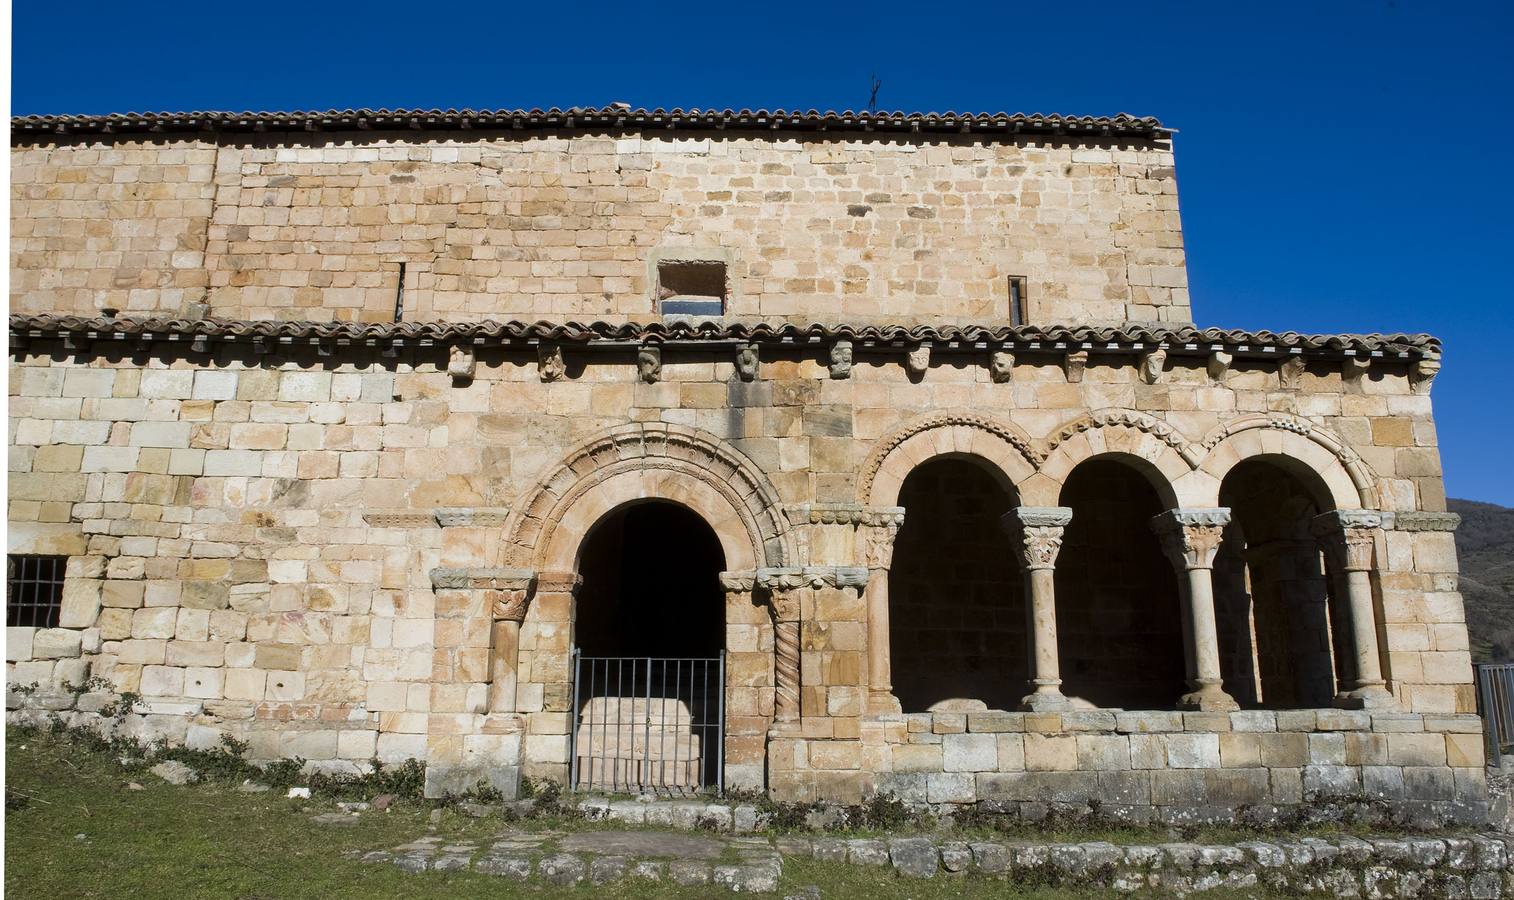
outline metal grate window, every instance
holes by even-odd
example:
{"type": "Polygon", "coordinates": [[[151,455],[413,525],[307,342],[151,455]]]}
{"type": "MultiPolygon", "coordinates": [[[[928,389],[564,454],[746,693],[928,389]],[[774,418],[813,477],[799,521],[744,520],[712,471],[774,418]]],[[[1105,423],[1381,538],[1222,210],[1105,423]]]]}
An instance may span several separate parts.
{"type": "Polygon", "coordinates": [[[58,627],[67,556],[9,554],[7,570],[7,627],[58,627]]]}

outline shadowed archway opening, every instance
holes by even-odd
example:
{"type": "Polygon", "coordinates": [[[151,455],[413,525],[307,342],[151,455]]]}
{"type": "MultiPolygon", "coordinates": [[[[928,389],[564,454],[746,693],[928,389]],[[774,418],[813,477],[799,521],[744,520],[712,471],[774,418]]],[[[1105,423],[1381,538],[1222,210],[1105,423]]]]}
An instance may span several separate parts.
{"type": "Polygon", "coordinates": [[[960,457],[937,457],[916,467],[904,482],[897,502],[907,510],[895,543],[889,582],[891,675],[895,694],[904,712],[922,712],[949,702],[978,701],[990,709],[1015,709],[1026,692],[1026,618],[1021,575],[1015,556],[1017,551],[998,520],[1017,504],[1014,494],[978,460],[960,457]]]}
{"type": "Polygon", "coordinates": [[[579,556],[580,586],[575,621],[576,657],[573,690],[576,703],[573,784],[582,789],[687,793],[719,785],[723,736],[725,597],[718,578],[726,563],[717,535],[701,516],[673,502],[652,500],[623,505],[601,518],[585,537],[579,556]]]}
{"type": "Polygon", "coordinates": [[[1247,708],[1317,708],[1331,705],[1336,685],[1328,584],[1319,547],[1311,532],[1312,519],[1329,508],[1324,484],[1289,469],[1291,462],[1254,458],[1240,462],[1227,474],[1221,486],[1220,504],[1231,509],[1232,519],[1215,560],[1214,583],[1221,666],[1226,690],[1247,708]]]}
{"type": "Polygon", "coordinates": [[[1165,555],[1150,522],[1166,508],[1147,476],[1117,457],[1093,458],[1076,466],[1062,488],[1060,503],[1074,511],[1055,568],[1057,622],[1064,694],[1104,708],[1159,709],[1172,708],[1187,688],[1180,588],[1174,568],[1165,555]]]}
{"type": "Polygon", "coordinates": [[[716,534],[698,514],[673,502],[655,500],[625,505],[603,517],[586,536],[580,555],[579,572],[583,579],[577,602],[576,645],[585,656],[716,657],[724,645],[724,597],[717,577],[724,567],[724,557],[716,534]]]}

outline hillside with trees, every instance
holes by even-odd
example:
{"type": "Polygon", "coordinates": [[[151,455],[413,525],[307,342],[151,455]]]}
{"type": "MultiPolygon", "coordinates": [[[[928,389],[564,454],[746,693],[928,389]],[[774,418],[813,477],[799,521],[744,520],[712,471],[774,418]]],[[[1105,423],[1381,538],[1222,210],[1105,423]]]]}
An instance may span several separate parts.
{"type": "Polygon", "coordinates": [[[1514,509],[1475,501],[1453,499],[1448,501],[1449,509],[1461,515],[1462,521],[1455,535],[1460,565],[1460,588],[1464,598],[1474,662],[1514,662],[1514,509]]]}

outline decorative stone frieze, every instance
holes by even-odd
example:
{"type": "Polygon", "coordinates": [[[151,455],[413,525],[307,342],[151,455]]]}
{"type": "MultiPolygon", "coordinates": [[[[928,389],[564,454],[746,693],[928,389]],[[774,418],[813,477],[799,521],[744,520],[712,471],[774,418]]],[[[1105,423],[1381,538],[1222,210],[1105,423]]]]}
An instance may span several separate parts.
{"type": "Polygon", "coordinates": [[[861,566],[805,566],[801,567],[770,567],[758,569],[756,573],[758,586],[769,591],[786,591],[798,588],[865,588],[869,577],[869,569],[861,566]]]}
{"type": "Polygon", "coordinates": [[[753,571],[722,571],[718,577],[723,591],[727,593],[750,593],[755,589],[757,581],[757,573],[753,571]]]}
{"type": "Polygon", "coordinates": [[[369,510],[362,514],[363,522],[372,527],[397,528],[421,528],[436,527],[438,522],[433,512],[426,510],[369,510]]]}
{"type": "Polygon", "coordinates": [[[662,355],[660,347],[653,345],[644,345],[638,349],[637,356],[638,374],[642,381],[650,384],[660,381],[662,376],[662,355]]]}
{"type": "Polygon", "coordinates": [[[903,523],[905,511],[903,507],[870,507],[857,503],[805,503],[801,504],[786,504],[783,508],[784,514],[792,525],[811,524],[840,524],[860,526],[897,526],[903,523]]]}
{"type": "Polygon", "coordinates": [[[515,568],[455,568],[439,567],[431,570],[430,575],[433,587],[437,589],[505,590],[528,589],[537,576],[532,570],[515,568]]]}
{"type": "Polygon", "coordinates": [[[831,346],[829,353],[829,374],[832,379],[845,379],[850,377],[853,365],[853,343],[849,340],[837,340],[831,346]]]}
{"type": "Polygon", "coordinates": [[[538,348],[538,371],[540,380],[544,382],[554,382],[563,378],[566,372],[566,367],[561,345],[553,343],[542,343],[538,348]]]}
{"type": "MultiPolygon", "coordinates": [[[[1394,530],[1408,532],[1453,532],[1460,526],[1461,518],[1459,514],[1451,512],[1403,511],[1392,514],[1391,526],[1394,530]]],[[[1385,527],[1388,521],[1385,515],[1385,527]]]]}
{"type": "Polygon", "coordinates": [[[509,509],[504,507],[447,507],[435,509],[435,520],[443,527],[502,527],[508,519],[509,509]]]}
{"type": "Polygon", "coordinates": [[[990,355],[989,371],[992,383],[1008,383],[1012,380],[1015,361],[1015,354],[1006,350],[997,350],[990,355]]]}

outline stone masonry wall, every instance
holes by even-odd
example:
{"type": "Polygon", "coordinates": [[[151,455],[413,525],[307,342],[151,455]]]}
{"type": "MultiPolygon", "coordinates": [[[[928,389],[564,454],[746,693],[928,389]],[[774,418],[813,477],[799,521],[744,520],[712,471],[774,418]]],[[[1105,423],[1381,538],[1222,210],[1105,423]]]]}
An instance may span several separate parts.
{"type": "MultiPolygon", "coordinates": [[[[490,617],[480,604],[431,587],[433,567],[500,565],[506,549],[497,517],[440,527],[436,508],[508,509],[586,436],[631,421],[699,429],[747,456],[786,504],[854,501],[862,462],[888,434],[941,410],[970,409],[1014,425],[1040,446],[1093,409],[1140,410],[1192,445],[1239,415],[1266,410],[1329,430],[1360,456],[1390,513],[1444,508],[1428,396],[1411,392],[1404,368],[1381,362],[1382,376],[1345,383],[1335,365],[1318,362],[1285,387],[1276,366],[1238,366],[1214,379],[1199,358],[1170,358],[1158,384],[1147,384],[1125,360],[1098,357],[1072,382],[1055,356],[1022,355],[1009,383],[995,383],[971,354],[912,379],[895,357],[860,355],[849,379],[830,377],[821,350],[766,354],[757,380],[743,383],[725,353],[668,348],[657,383],[644,382],[629,357],[569,350],[569,378],[543,383],[534,353],[484,349],[471,381],[447,376],[445,350],[407,350],[394,361],[355,348],[329,358],[296,349],[263,356],[222,348],[199,360],[163,343],[138,356],[106,347],[77,353],[37,339],[13,355],[11,374],[9,550],[71,555],[60,628],[7,631],[8,684],[79,684],[91,673],[147,698],[142,733],[207,743],[224,731],[249,739],[258,757],[297,755],[334,769],[415,757],[473,773],[485,765],[548,773],[566,753],[571,595],[539,592],[521,634],[519,707],[527,719],[524,733],[485,715],[490,617]]],[[[897,768],[897,749],[925,741],[905,726],[866,719],[866,608],[855,589],[816,592],[803,609],[802,729],[783,744],[788,795],[859,796],[897,768]]],[[[1444,752],[1474,703],[1451,533],[1411,529],[1407,520],[1382,534],[1375,577],[1387,675],[1403,712],[1415,714],[1444,752]]],[[[731,601],[726,630],[732,675],[732,759],[747,780],[760,779],[763,737],[771,723],[773,634],[767,611],[747,598],[731,601]]],[[[1101,426],[1086,432],[1115,447],[1139,429],[1101,426]]],[[[1263,429],[1275,448],[1293,432],[1263,429]]]]}
{"type": "Polygon", "coordinates": [[[715,138],[678,133],[570,136],[479,132],[463,139],[377,134],[322,136],[272,134],[258,140],[69,141],[12,147],[12,312],[94,313],[105,306],[133,313],[287,319],[393,321],[401,262],[405,267],[404,319],[622,319],[655,317],[653,266],[656,254],[689,251],[727,261],[730,315],[827,321],[998,322],[1009,320],[1009,276],[1025,277],[1028,322],[1189,321],[1190,315],[1170,140],[1098,145],[1045,139],[802,137],[731,133],[715,138]]]}

